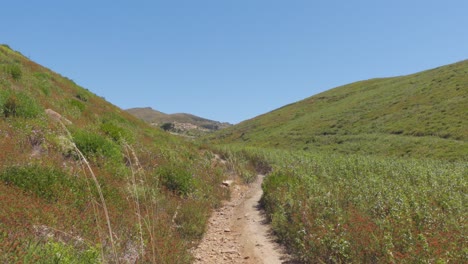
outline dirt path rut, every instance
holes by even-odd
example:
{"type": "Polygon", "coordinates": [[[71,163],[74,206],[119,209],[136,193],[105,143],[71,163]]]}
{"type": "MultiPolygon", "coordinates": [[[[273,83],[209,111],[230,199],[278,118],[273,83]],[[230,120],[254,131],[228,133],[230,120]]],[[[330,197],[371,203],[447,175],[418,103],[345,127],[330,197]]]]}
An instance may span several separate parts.
{"type": "Polygon", "coordinates": [[[259,174],[257,181],[249,186],[232,184],[231,187],[231,200],[225,203],[222,207],[215,211],[209,220],[208,229],[199,246],[192,251],[196,259],[194,263],[211,263],[215,264],[222,263],[243,263],[247,264],[266,263],[270,264],[281,263],[292,263],[289,256],[284,253],[284,249],[276,243],[264,216],[263,212],[259,206],[259,201],[262,195],[261,183],[262,183],[264,176],[259,174]]]}

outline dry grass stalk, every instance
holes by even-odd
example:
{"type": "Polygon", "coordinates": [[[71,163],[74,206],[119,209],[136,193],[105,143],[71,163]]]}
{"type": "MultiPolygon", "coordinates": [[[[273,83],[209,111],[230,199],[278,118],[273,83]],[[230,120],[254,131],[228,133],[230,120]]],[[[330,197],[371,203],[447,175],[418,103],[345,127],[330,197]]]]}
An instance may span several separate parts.
{"type": "MultiPolygon", "coordinates": [[[[118,264],[119,260],[115,246],[115,242],[113,236],[112,228],[108,211],[106,203],[98,180],[88,161],[83,154],[79,149],[74,142],[71,134],[63,122],[59,120],[58,122],[62,125],[63,128],[66,132],[69,138],[72,143],[74,149],[79,156],[81,161],[85,164],[90,174],[96,188],[98,192],[100,201],[105,215],[107,227],[108,229],[109,237],[111,244],[112,251],[115,260],[118,264]]],[[[96,212],[98,211],[94,204],[93,205],[94,212],[97,218],[98,213],[96,212]]],[[[104,254],[102,254],[103,260],[105,263],[104,254]]],[[[86,176],[86,171],[84,168],[83,171],[86,176]]]]}
{"type": "Polygon", "coordinates": [[[123,142],[126,151],[127,157],[130,167],[132,173],[131,177],[131,181],[133,189],[133,195],[130,195],[133,197],[135,205],[137,218],[138,218],[138,224],[140,243],[140,252],[141,256],[143,256],[145,247],[143,238],[142,221],[142,216],[140,206],[139,196],[137,193],[137,187],[136,174],[140,174],[140,166],[137,157],[134,152],[132,148],[125,142],[123,142]],[[135,163],[137,167],[137,171],[135,174],[134,164],[133,166],[132,158],[130,155],[130,151],[131,151],[135,160],[135,163]]]}
{"type": "Polygon", "coordinates": [[[153,232],[154,224],[152,221],[151,212],[155,212],[154,201],[148,195],[146,191],[143,192],[143,196],[146,212],[147,217],[142,217],[142,213],[141,202],[137,193],[137,189],[138,183],[143,186],[145,174],[137,155],[136,154],[134,149],[128,143],[124,142],[125,147],[132,172],[132,184],[134,193],[140,232],[140,238],[142,257],[144,253],[143,251],[145,247],[143,237],[143,223],[146,228],[149,236],[150,242],[150,247],[152,251],[153,263],[156,263],[156,243],[153,232]],[[132,157],[133,159],[134,162],[132,162],[132,157]],[[136,167],[136,170],[133,168],[136,167]]]}

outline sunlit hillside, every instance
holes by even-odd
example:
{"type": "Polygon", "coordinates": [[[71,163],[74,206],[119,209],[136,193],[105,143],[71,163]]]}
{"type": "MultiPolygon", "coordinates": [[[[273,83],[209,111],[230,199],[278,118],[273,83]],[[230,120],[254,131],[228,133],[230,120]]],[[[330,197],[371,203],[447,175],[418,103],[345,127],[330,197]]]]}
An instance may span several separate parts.
{"type": "Polygon", "coordinates": [[[422,157],[441,158],[452,160],[467,158],[468,148],[468,59],[457,63],[410,75],[398,77],[373,79],[350,84],[327,91],[244,122],[220,132],[209,138],[211,142],[234,143],[246,146],[273,147],[285,149],[306,150],[323,150],[344,153],[378,154],[384,156],[422,157]]]}
{"type": "Polygon", "coordinates": [[[0,48],[0,263],[7,263],[123,263],[148,263],[190,263],[192,259],[189,249],[202,235],[211,209],[219,204],[220,199],[228,194],[219,186],[223,176],[223,168],[212,163],[212,154],[158,129],[153,128],[70,80],[41,66],[3,44],[0,48]]]}

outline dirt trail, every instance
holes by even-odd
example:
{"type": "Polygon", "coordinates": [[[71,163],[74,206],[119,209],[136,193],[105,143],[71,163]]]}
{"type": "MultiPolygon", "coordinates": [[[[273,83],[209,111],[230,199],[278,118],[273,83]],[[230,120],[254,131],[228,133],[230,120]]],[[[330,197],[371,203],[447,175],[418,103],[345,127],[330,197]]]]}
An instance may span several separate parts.
{"type": "Polygon", "coordinates": [[[275,242],[262,210],[259,207],[259,201],[262,195],[261,184],[265,176],[259,175],[257,181],[249,186],[232,184],[229,188],[231,188],[231,200],[225,203],[222,207],[215,211],[209,220],[208,229],[199,246],[192,251],[196,259],[195,263],[242,263],[249,264],[266,263],[270,264],[281,263],[293,263],[280,245],[275,242]]]}

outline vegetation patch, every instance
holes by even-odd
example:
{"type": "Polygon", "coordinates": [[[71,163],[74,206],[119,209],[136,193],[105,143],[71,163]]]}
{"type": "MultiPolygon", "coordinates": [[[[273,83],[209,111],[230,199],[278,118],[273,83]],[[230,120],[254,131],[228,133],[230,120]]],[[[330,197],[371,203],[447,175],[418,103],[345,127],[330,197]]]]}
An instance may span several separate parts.
{"type": "Polygon", "coordinates": [[[49,96],[50,96],[51,90],[51,81],[50,83],[51,78],[50,74],[49,74],[45,72],[37,72],[33,74],[36,79],[36,84],[40,89],[43,93],[44,95],[49,96]]]}
{"type": "Polygon", "coordinates": [[[5,117],[13,117],[34,118],[38,117],[43,111],[43,110],[39,105],[32,97],[27,94],[23,92],[18,92],[10,90],[2,90],[0,93],[0,113],[5,117]]]}
{"type": "Polygon", "coordinates": [[[78,100],[74,99],[70,99],[69,102],[70,106],[75,108],[76,109],[80,112],[83,112],[84,111],[86,107],[84,103],[78,100]]]}
{"type": "Polygon", "coordinates": [[[112,121],[105,121],[101,124],[100,129],[114,141],[119,142],[123,140],[127,142],[132,142],[133,138],[131,134],[128,130],[112,121]]]}
{"type": "Polygon", "coordinates": [[[193,174],[187,170],[178,166],[167,165],[163,165],[158,167],[157,174],[160,178],[163,185],[170,190],[182,196],[187,196],[192,193],[195,189],[196,180],[194,178],[193,174]]]}
{"type": "Polygon", "coordinates": [[[26,192],[34,194],[49,201],[57,201],[58,197],[73,195],[77,200],[83,200],[85,196],[85,186],[84,181],[77,178],[74,178],[59,170],[53,167],[46,167],[35,164],[33,165],[15,166],[7,167],[0,172],[0,178],[4,183],[13,185],[18,187],[26,192]]]}
{"type": "Polygon", "coordinates": [[[21,68],[18,64],[10,64],[6,66],[5,67],[5,72],[6,72],[10,75],[12,79],[16,81],[20,80],[23,75],[21,68]]]}
{"type": "Polygon", "coordinates": [[[463,219],[467,212],[465,206],[467,199],[465,191],[468,168],[464,162],[455,163],[446,161],[385,158],[360,155],[342,155],[319,152],[315,153],[301,151],[293,152],[283,150],[232,148],[228,149],[234,155],[245,156],[245,151],[250,152],[249,156],[262,156],[273,166],[273,172],[266,177],[263,186],[264,194],[261,201],[266,211],[275,232],[297,257],[307,263],[384,263],[447,262],[462,263],[466,261],[467,246],[466,227],[463,219]]]}
{"type": "Polygon", "coordinates": [[[79,249],[61,242],[57,241],[47,241],[46,243],[36,242],[29,245],[25,254],[23,258],[24,263],[36,263],[41,264],[56,263],[79,264],[96,264],[101,263],[102,258],[99,249],[95,247],[89,247],[85,249],[79,249]]]}
{"type": "Polygon", "coordinates": [[[89,159],[98,158],[107,158],[111,160],[119,162],[123,159],[119,146],[104,136],[98,133],[90,131],[77,129],[72,134],[73,140],[76,145],[81,152],[89,159]]]}

